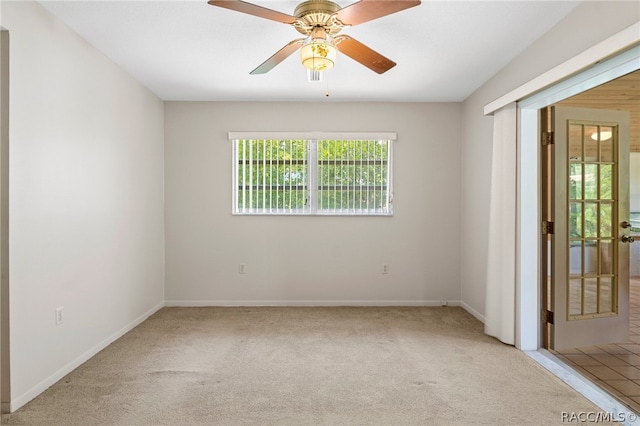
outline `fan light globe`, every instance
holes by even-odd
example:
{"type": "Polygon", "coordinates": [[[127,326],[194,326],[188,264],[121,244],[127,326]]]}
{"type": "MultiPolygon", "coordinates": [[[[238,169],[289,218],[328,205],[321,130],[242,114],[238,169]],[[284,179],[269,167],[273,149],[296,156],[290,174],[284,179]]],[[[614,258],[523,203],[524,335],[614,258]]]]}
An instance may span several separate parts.
{"type": "Polygon", "coordinates": [[[300,55],[303,66],[310,70],[319,71],[328,70],[334,66],[337,54],[337,50],[328,35],[326,38],[312,38],[304,44],[300,50],[300,55]]]}
{"type": "Polygon", "coordinates": [[[602,130],[599,135],[597,131],[592,133],[591,137],[594,141],[598,141],[598,140],[602,141],[606,141],[612,138],[612,132],[608,130],[602,130]]]}

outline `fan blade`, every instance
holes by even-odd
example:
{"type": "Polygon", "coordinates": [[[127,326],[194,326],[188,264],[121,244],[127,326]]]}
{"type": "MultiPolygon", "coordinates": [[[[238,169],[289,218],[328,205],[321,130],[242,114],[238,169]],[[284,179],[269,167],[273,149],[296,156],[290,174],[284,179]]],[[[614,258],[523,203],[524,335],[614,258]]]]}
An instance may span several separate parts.
{"type": "Polygon", "coordinates": [[[296,17],[289,15],[257,5],[239,0],[209,0],[208,4],[236,11],[271,20],[288,24],[292,24],[298,21],[296,17]]]}
{"type": "Polygon", "coordinates": [[[336,12],[337,17],[343,24],[352,26],[366,22],[395,13],[418,5],[422,2],[419,0],[361,0],[343,8],[336,12]]]}
{"type": "Polygon", "coordinates": [[[305,39],[301,38],[302,39],[297,39],[290,42],[254,70],[250,72],[251,75],[260,74],[266,73],[272,69],[277,65],[283,61],[299,48],[303,43],[305,39]]]}
{"type": "Polygon", "coordinates": [[[340,35],[334,39],[338,50],[342,53],[348,56],[379,74],[383,73],[394,67],[396,63],[385,57],[358,41],[346,35],[340,35]]]}

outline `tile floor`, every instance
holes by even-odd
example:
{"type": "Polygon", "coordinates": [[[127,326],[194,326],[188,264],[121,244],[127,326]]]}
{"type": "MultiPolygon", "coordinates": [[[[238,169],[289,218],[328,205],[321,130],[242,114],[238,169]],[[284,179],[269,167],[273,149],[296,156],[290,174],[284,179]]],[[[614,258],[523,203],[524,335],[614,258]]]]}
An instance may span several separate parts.
{"type": "Polygon", "coordinates": [[[635,411],[640,413],[640,277],[633,277],[630,281],[630,336],[628,342],[563,350],[555,353],[559,358],[595,383],[615,396],[635,411]]]}

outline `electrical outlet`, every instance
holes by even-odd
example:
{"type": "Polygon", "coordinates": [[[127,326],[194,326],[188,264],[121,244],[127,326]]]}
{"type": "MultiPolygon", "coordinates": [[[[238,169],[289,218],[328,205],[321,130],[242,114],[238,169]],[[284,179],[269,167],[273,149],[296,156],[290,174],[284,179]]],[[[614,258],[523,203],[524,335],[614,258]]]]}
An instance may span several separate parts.
{"type": "Polygon", "coordinates": [[[55,314],[56,326],[57,326],[61,325],[64,321],[64,317],[63,313],[64,307],[62,306],[60,306],[55,309],[55,314]]]}
{"type": "Polygon", "coordinates": [[[239,274],[246,274],[247,270],[246,268],[246,264],[244,263],[240,263],[238,269],[239,274]]]}
{"type": "Polygon", "coordinates": [[[389,264],[384,264],[382,265],[382,269],[381,273],[384,274],[389,274],[389,264]]]}
{"type": "Polygon", "coordinates": [[[443,307],[448,306],[448,304],[447,299],[443,298],[441,298],[441,306],[443,307]]]}

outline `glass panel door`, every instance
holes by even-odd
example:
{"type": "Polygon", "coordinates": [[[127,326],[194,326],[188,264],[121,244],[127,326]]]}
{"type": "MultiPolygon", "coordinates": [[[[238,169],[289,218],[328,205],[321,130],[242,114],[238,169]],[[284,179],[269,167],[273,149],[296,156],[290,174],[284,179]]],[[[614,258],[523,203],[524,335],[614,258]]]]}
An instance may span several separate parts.
{"type": "Polygon", "coordinates": [[[553,313],[547,341],[552,349],[574,348],[628,340],[629,316],[629,245],[623,242],[621,223],[628,220],[629,206],[628,168],[629,164],[629,116],[627,112],[554,106],[552,126],[555,137],[550,158],[552,195],[550,219],[554,224],[553,233],[549,239],[550,253],[549,258],[550,294],[548,308],[553,313]]]}
{"type": "Polygon", "coordinates": [[[618,125],[608,125],[570,120],[568,124],[568,156],[569,232],[569,271],[568,318],[572,320],[617,314],[617,278],[611,264],[612,259],[616,258],[617,247],[614,243],[613,229],[617,220],[617,212],[613,195],[616,191],[616,183],[614,178],[617,174],[617,165],[614,161],[614,149],[617,145],[618,125]]]}

